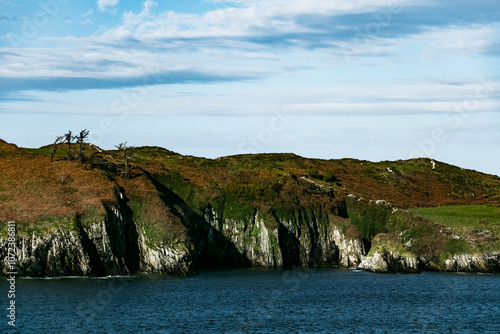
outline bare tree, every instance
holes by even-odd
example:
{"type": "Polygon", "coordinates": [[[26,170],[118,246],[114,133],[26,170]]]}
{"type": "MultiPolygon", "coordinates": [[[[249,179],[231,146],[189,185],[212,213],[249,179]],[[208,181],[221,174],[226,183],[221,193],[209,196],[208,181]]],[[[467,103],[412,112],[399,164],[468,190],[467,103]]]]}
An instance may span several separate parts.
{"type": "Polygon", "coordinates": [[[51,147],[50,152],[50,161],[53,162],[53,158],[55,154],[59,148],[64,142],[65,136],[58,136],[55,140],[51,147]]]}
{"type": "Polygon", "coordinates": [[[68,133],[64,135],[64,141],[67,145],[67,160],[72,160],[73,158],[71,151],[71,145],[73,141],[76,137],[72,136],[72,132],[70,131],[68,131],[68,133]]]}
{"type": "Polygon", "coordinates": [[[83,162],[85,157],[83,151],[83,146],[85,139],[87,139],[89,135],[89,131],[85,129],[81,131],[79,135],[75,137],[76,139],[76,141],[79,145],[79,152],[78,152],[80,163],[82,163],[83,162]]]}
{"type": "Polygon", "coordinates": [[[134,147],[128,147],[125,142],[123,143],[118,144],[120,145],[114,146],[118,149],[119,153],[119,159],[123,166],[122,165],[121,171],[122,177],[126,179],[130,178],[131,174],[131,168],[130,163],[132,156],[130,149],[134,147]]]}

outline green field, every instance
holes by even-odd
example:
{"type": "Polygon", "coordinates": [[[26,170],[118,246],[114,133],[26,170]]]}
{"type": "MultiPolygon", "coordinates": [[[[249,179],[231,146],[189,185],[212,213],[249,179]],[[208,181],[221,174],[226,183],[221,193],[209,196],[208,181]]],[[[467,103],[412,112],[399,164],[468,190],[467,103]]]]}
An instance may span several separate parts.
{"type": "Polygon", "coordinates": [[[440,231],[447,230],[454,235],[460,238],[451,238],[448,240],[445,252],[449,254],[472,253],[488,251],[500,251],[500,207],[485,205],[471,205],[469,206],[448,206],[428,208],[421,208],[406,210],[414,214],[446,227],[440,231]]]}
{"type": "Polygon", "coordinates": [[[487,226],[500,228],[500,207],[485,205],[466,205],[462,206],[449,206],[409,209],[408,211],[432,221],[438,223],[451,227],[483,228],[487,226]]]}

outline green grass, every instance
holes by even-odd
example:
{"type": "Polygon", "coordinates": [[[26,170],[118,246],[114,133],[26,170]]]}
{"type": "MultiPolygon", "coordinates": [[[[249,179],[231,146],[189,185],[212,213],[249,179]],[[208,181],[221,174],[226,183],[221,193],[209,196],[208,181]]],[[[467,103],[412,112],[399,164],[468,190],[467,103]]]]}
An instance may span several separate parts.
{"type": "Polygon", "coordinates": [[[481,250],[476,245],[469,243],[463,239],[451,239],[447,241],[447,242],[444,250],[440,259],[444,260],[453,256],[453,255],[466,254],[472,254],[476,253],[481,250]]]}
{"type": "MultiPolygon", "coordinates": [[[[34,234],[40,237],[48,234],[56,232],[59,228],[65,231],[77,231],[76,222],[75,217],[67,216],[53,216],[49,217],[42,217],[38,218],[35,222],[27,223],[16,223],[16,237],[30,236],[34,234]]],[[[1,226],[0,231],[0,237],[4,239],[7,235],[6,222],[0,222],[1,226]]]]}
{"type": "Polygon", "coordinates": [[[412,213],[436,223],[443,225],[450,229],[454,234],[458,235],[461,239],[451,239],[447,241],[445,253],[450,254],[460,254],[490,251],[500,251],[500,240],[482,241],[474,242],[471,238],[475,231],[488,231],[498,238],[500,237],[500,207],[485,205],[471,205],[469,206],[449,206],[429,208],[421,208],[406,210],[412,213]]]}
{"type": "MultiPolygon", "coordinates": [[[[50,155],[50,149],[48,148],[22,148],[23,151],[27,153],[33,154],[46,155],[50,155]]],[[[62,152],[56,152],[55,156],[62,156],[62,152]]],[[[64,156],[66,156],[65,153],[64,156]]]]}
{"type": "Polygon", "coordinates": [[[419,208],[407,210],[408,211],[423,217],[437,223],[452,227],[483,228],[486,226],[496,226],[500,225],[500,207],[497,207],[485,205],[471,205],[469,206],[449,206],[426,208],[419,208]]]}
{"type": "MultiPolygon", "coordinates": [[[[21,148],[22,152],[31,154],[36,155],[50,156],[51,149],[51,145],[47,145],[39,148],[21,148]]],[[[58,150],[54,153],[54,157],[61,158],[67,158],[67,148],[66,144],[60,146],[58,150]]],[[[85,145],[82,150],[83,154],[88,157],[95,153],[95,149],[91,148],[87,145],[85,145]]],[[[79,151],[79,147],[77,143],[73,143],[71,149],[72,154],[75,161],[78,157],[79,151]]]]}
{"type": "Polygon", "coordinates": [[[130,148],[132,154],[134,163],[145,163],[153,161],[156,159],[163,159],[168,158],[172,156],[178,156],[179,154],[169,150],[159,147],[153,147],[145,146],[147,147],[134,148],[136,147],[130,148]]]}
{"type": "Polygon", "coordinates": [[[91,224],[94,223],[98,222],[103,221],[106,219],[106,213],[101,210],[101,214],[99,211],[100,211],[98,207],[94,206],[93,206],[89,208],[88,208],[86,212],[85,212],[79,216],[79,220],[83,227],[86,228],[90,227],[91,224]]]}
{"type": "MultiPolygon", "coordinates": [[[[77,222],[77,217],[73,215],[56,215],[52,216],[41,216],[33,222],[27,223],[16,223],[17,232],[16,235],[20,237],[25,236],[30,236],[34,234],[40,237],[41,236],[56,232],[59,228],[65,231],[78,231],[77,222]]],[[[91,223],[101,221],[105,219],[105,214],[99,213],[98,208],[96,207],[91,207],[88,211],[79,216],[79,220],[85,228],[89,227],[91,223]]],[[[0,237],[6,237],[7,233],[6,227],[8,223],[4,222],[0,222],[0,237]]]]}
{"type": "MultiPolygon", "coordinates": [[[[50,147],[43,147],[39,148],[22,148],[22,150],[26,153],[28,153],[38,155],[50,156],[50,151],[51,151],[50,147]]],[[[59,150],[55,152],[54,157],[66,158],[68,153],[64,150],[60,149],[59,150]]]]}
{"type": "Polygon", "coordinates": [[[0,202],[4,201],[8,201],[8,200],[12,199],[12,196],[3,194],[0,194],[0,202]]]}

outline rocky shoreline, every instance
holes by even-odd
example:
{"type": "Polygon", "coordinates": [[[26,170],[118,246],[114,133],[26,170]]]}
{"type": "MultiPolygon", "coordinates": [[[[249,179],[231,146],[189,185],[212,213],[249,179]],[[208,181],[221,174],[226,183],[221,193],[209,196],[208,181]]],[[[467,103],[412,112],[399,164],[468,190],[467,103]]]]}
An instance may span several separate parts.
{"type": "MultiPolygon", "coordinates": [[[[195,273],[199,265],[205,266],[226,264],[233,266],[269,268],[284,268],[292,266],[325,265],[352,267],[378,273],[417,273],[423,270],[454,272],[500,272],[500,252],[455,255],[441,262],[427,260],[405,250],[395,236],[379,235],[374,238],[368,251],[362,238],[347,238],[335,224],[318,224],[315,219],[299,221],[289,220],[279,220],[277,226],[269,227],[258,213],[249,221],[239,221],[232,219],[221,220],[213,210],[207,209],[201,218],[203,223],[195,224],[193,229],[198,232],[188,241],[168,244],[148,245],[143,227],[124,216],[118,206],[110,210],[110,216],[85,228],[80,225],[78,231],[60,230],[44,235],[35,234],[16,238],[16,267],[19,276],[43,277],[62,276],[93,276],[126,275],[138,272],[172,275],[189,275],[195,273]],[[303,226],[309,227],[304,231],[303,226]]],[[[7,249],[7,239],[0,239],[0,272],[4,275],[8,272],[7,249]]]]}

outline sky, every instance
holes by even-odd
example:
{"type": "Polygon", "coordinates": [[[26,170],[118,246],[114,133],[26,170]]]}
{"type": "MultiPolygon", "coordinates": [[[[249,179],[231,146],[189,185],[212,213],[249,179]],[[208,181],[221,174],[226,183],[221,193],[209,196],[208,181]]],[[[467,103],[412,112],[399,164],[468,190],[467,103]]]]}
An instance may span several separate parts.
{"type": "Polygon", "coordinates": [[[180,153],[211,158],[246,153],[291,152],[306,157],[327,159],[350,158],[377,161],[427,157],[478,171],[500,175],[500,4],[497,0],[457,1],[441,0],[160,0],[133,1],[116,0],[0,0],[0,138],[24,147],[37,147],[51,143],[57,136],[69,131],[90,130],[90,141],[108,150],[122,142],[135,146],[161,146],[180,153]]]}

